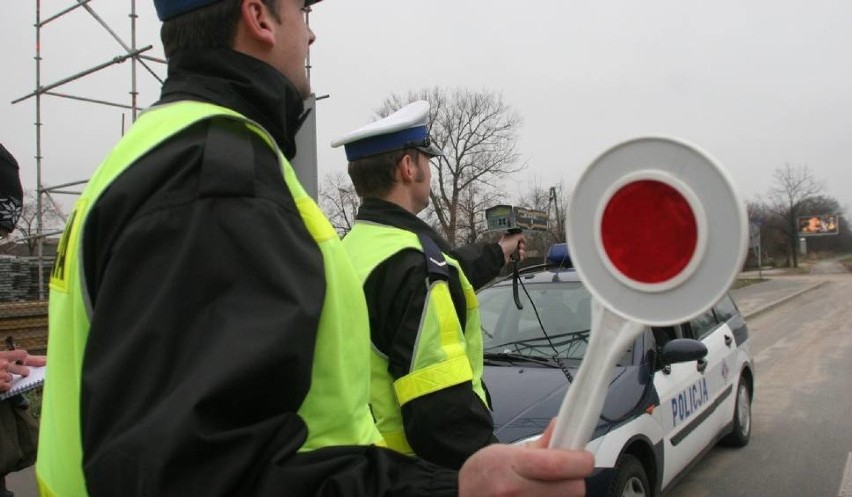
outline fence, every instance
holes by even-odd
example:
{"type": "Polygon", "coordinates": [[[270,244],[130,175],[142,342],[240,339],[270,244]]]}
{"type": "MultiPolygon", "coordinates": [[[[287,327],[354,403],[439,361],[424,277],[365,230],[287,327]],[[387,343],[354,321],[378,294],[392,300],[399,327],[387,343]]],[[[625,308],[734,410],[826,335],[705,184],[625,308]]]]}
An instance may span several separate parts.
{"type": "Polygon", "coordinates": [[[11,336],[15,341],[18,348],[24,349],[33,354],[45,354],[47,349],[48,305],[47,301],[29,301],[27,302],[10,302],[0,303],[0,338],[11,336]]]}

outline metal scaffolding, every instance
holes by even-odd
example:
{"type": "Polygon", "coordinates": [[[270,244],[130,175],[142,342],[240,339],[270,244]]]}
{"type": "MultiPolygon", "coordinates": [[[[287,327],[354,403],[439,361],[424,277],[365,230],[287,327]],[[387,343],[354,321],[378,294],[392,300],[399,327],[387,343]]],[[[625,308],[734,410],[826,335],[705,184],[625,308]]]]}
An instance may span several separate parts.
{"type": "MultiPolygon", "coordinates": [[[[42,96],[58,97],[130,110],[132,122],[135,122],[140,109],[138,102],[137,73],[140,66],[162,85],[163,81],[148,63],[153,62],[165,65],[166,60],[145,55],[154,45],[137,46],[137,19],[136,0],[130,0],[130,42],[126,43],[95,11],[90,5],[95,0],[68,0],[72,5],[51,16],[42,19],[42,0],[35,0],[36,55],[35,90],[11,102],[16,104],[35,97],[36,168],[37,198],[37,223],[35,235],[27,238],[37,238],[38,280],[39,299],[46,299],[43,270],[44,242],[46,237],[60,234],[62,230],[45,232],[43,216],[45,202],[49,202],[60,217],[67,222],[52,195],[62,194],[79,195],[78,187],[86,183],[87,179],[50,186],[44,184],[42,147],[42,96]],[[122,49],[119,54],[88,69],[47,84],[42,84],[41,76],[42,68],[41,38],[43,27],[78,9],[83,9],[104,28],[122,49]],[[130,104],[57,92],[61,86],[128,60],[130,61],[131,75],[130,104]]],[[[304,188],[315,200],[318,195],[316,129],[317,110],[316,101],[329,97],[312,95],[305,101],[305,106],[311,110],[296,137],[299,154],[291,162],[304,188]]],[[[309,82],[311,69],[310,52],[307,53],[306,71],[309,82]]],[[[307,11],[305,21],[309,26],[309,16],[307,11]]]]}
{"type": "MultiPolygon", "coordinates": [[[[34,91],[13,101],[13,105],[35,97],[36,168],[37,198],[37,224],[36,229],[39,290],[39,298],[43,300],[46,296],[44,286],[43,262],[44,252],[43,247],[45,238],[60,233],[61,231],[44,232],[43,205],[46,200],[55,208],[54,194],[81,194],[73,188],[86,183],[88,179],[50,186],[44,185],[42,146],[42,109],[41,102],[43,96],[59,97],[130,110],[132,122],[136,120],[139,110],[138,102],[137,71],[140,66],[162,84],[162,80],[149,64],[149,62],[165,64],[165,60],[144,54],[154,47],[150,45],[139,47],[137,43],[137,19],[136,0],[130,0],[130,43],[126,43],[95,11],[90,5],[94,0],[70,0],[74,4],[57,13],[42,19],[42,0],[35,0],[36,62],[34,91]],[[41,41],[42,29],[50,23],[77,9],[83,9],[101,25],[121,47],[121,53],[110,59],[85,70],[51,83],[43,85],[41,78],[42,64],[41,41]],[[130,61],[131,75],[130,103],[111,102],[99,99],[67,94],[56,91],[61,86],[128,60],[130,61]]],[[[60,210],[55,209],[65,222],[66,220],[60,210]]]]}

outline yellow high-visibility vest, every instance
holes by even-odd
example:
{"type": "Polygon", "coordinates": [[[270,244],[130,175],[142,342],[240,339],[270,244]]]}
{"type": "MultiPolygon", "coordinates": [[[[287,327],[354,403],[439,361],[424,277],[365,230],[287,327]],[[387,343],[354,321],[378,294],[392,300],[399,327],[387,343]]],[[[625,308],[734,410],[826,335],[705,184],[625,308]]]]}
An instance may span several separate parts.
{"type": "MultiPolygon", "coordinates": [[[[395,380],[388,371],[388,358],[372,346],[370,404],[378,427],[388,446],[404,454],[414,454],[405,436],[401,410],[401,406],[417,398],[471,380],[474,392],[488,405],[482,382],[483,348],[478,301],[474,290],[455,259],[443,254],[445,260],[457,270],[466,301],[466,323],[462,326],[455,308],[447,281],[437,280],[430,283],[409,373],[395,380]]],[[[397,252],[406,249],[424,250],[420,240],[415,233],[390,226],[361,221],[357,221],[343,241],[363,284],[378,265],[397,252]]]]}
{"type": "Polygon", "coordinates": [[[313,358],[311,387],[298,411],[308,428],[308,438],[299,451],[307,451],[327,446],[383,444],[367,405],[369,385],[369,328],[366,304],[357,275],[335,231],[317,205],[304,191],[292,168],[271,137],[261,126],[229,109],[206,103],[185,101],[155,107],[143,113],[93,175],[74,208],[60,243],[50,282],[48,368],[44,391],[36,473],[42,497],[83,497],[88,495],[82,465],[82,444],[80,412],[80,396],[84,351],[90,328],[91,307],[83,279],[81,240],[89,210],[112,182],[142,156],[164,141],[199,121],[214,118],[233,119],[259,135],[277,153],[284,179],[307,229],[321,251],[327,284],[313,358]]]}

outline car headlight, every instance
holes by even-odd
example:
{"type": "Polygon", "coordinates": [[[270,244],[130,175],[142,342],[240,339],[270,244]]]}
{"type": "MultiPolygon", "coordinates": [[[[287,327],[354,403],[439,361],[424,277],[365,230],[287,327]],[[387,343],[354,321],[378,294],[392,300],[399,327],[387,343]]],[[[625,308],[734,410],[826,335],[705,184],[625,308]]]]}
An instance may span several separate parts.
{"type": "MultiPolygon", "coordinates": [[[[603,437],[598,437],[588,442],[585,449],[593,454],[595,454],[601,444],[603,437]]],[[[539,440],[542,435],[541,433],[536,435],[521,439],[511,443],[511,445],[525,445],[532,442],[539,440]]]]}
{"type": "Polygon", "coordinates": [[[533,442],[541,438],[542,434],[541,433],[539,434],[512,442],[512,445],[525,445],[529,443],[533,442]]]}

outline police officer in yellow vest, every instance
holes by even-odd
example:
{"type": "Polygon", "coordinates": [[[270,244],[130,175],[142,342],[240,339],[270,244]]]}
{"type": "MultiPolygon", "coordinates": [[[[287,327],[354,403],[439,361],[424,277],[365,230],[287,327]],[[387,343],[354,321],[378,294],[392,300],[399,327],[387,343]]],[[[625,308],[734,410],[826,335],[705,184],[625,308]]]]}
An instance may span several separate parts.
{"type": "Polygon", "coordinates": [[[475,290],[495,277],[516,249],[524,256],[523,234],[507,235],[498,242],[470,245],[455,250],[416,214],[428,206],[430,195],[430,159],[443,154],[429,139],[427,118],[430,106],[426,101],[415,101],[384,118],[360,128],[334,141],[332,146],[345,146],[349,174],[362,201],[354,226],[343,242],[364,285],[370,318],[372,346],[371,407],[379,428],[389,446],[406,454],[413,454],[446,467],[459,468],[473,452],[495,441],[487,393],[481,379],[483,366],[481,325],[475,290]]]}
{"type": "MultiPolygon", "coordinates": [[[[38,424],[31,411],[29,402],[23,394],[16,394],[0,401],[0,497],[14,497],[14,493],[6,488],[6,474],[26,468],[35,463],[36,449],[35,445],[38,437],[38,424]]],[[[14,231],[23,211],[23,191],[19,175],[18,160],[0,143],[0,244],[6,242],[5,238],[14,231]]],[[[31,373],[29,366],[45,366],[45,356],[29,355],[26,350],[16,349],[11,336],[6,338],[9,350],[0,350],[0,393],[9,391],[12,387],[14,375],[27,376],[31,373]]]]}
{"type": "Polygon", "coordinates": [[[512,492],[576,491],[592,465],[589,453],[502,446],[476,456],[458,473],[385,449],[368,408],[369,364],[367,311],[357,276],[331,225],[301,187],[288,161],[295,155],[294,136],[304,116],[302,101],[310,92],[304,65],[308,47],[316,39],[304,19],[314,0],[155,0],[169,67],[160,102],[143,113],[92,176],[69,219],[51,276],[48,361],[36,473],[42,497],[259,496],[476,495],[497,494],[484,474],[510,473],[512,492]],[[543,474],[542,467],[569,468],[543,474]]]}

